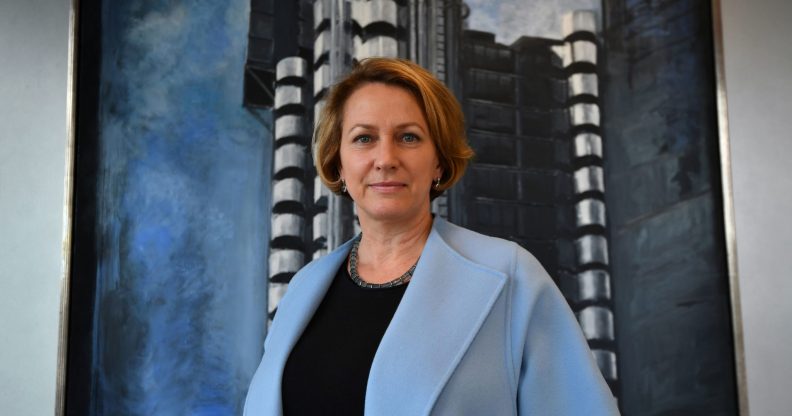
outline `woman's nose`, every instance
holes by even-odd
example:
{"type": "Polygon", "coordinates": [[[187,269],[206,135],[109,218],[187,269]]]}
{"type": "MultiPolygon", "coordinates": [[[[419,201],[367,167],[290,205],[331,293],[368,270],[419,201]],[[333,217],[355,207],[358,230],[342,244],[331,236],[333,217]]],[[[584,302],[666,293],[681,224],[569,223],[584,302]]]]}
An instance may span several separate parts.
{"type": "Polygon", "coordinates": [[[391,137],[386,137],[379,141],[379,147],[377,155],[376,165],[377,169],[390,169],[395,168],[398,164],[398,151],[391,137]]]}

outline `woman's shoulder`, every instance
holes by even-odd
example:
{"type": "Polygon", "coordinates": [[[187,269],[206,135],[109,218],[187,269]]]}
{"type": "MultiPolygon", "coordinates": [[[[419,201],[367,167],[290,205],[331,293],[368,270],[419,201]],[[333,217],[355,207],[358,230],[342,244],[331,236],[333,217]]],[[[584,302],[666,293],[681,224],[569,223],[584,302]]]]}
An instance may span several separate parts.
{"type": "Polygon", "coordinates": [[[472,262],[505,274],[510,277],[531,276],[543,280],[547,273],[535,257],[523,247],[512,241],[479,233],[475,231],[459,226],[445,220],[439,220],[435,227],[445,243],[453,250],[463,257],[472,262]]]}

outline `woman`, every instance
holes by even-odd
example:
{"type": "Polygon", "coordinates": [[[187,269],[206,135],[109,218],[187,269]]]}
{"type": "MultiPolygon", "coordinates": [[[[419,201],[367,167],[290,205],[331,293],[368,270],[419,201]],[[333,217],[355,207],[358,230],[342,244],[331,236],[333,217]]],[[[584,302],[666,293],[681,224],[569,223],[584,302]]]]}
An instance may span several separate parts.
{"type": "Polygon", "coordinates": [[[615,402],[597,368],[574,317],[557,288],[534,257],[514,243],[473,233],[431,215],[430,201],[458,181],[473,153],[466,143],[462,112],[452,94],[427,71],[408,61],[380,58],[365,59],[331,91],[315,132],[315,160],[320,178],[331,190],[354,200],[362,234],[324,257],[308,264],[294,277],[267,336],[264,356],[249,389],[245,411],[247,415],[367,414],[378,415],[616,415],[615,402]]]}

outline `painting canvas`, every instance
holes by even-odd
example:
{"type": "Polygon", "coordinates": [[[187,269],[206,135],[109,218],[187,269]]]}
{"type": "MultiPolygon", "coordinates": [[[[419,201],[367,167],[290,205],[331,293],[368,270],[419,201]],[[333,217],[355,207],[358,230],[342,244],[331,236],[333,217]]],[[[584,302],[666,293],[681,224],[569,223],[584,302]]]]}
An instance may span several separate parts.
{"type": "Polygon", "coordinates": [[[292,0],[235,0],[215,2],[81,0],[78,5],[79,25],[74,213],[65,409],[66,414],[241,414],[246,388],[260,358],[267,326],[294,273],[307,262],[332,250],[358,232],[353,204],[332,194],[318,182],[311,160],[311,129],[331,84],[357,61],[373,55],[408,58],[429,69],[454,92],[464,109],[469,140],[477,155],[461,183],[433,202],[434,214],[479,232],[516,241],[534,254],[551,274],[574,311],[601,370],[625,415],[674,414],[738,415],[737,382],[723,216],[711,5],[709,1],[577,0],[292,0]]]}

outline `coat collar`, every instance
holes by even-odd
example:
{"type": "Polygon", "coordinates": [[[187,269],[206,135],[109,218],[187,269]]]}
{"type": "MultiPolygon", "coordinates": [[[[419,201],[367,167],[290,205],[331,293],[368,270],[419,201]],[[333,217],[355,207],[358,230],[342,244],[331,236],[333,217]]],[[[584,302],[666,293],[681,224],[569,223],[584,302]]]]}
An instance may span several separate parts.
{"type": "MultiPolygon", "coordinates": [[[[399,414],[422,415],[429,414],[440,393],[480,328],[505,285],[506,276],[502,273],[474,262],[462,256],[445,241],[469,237],[470,232],[436,217],[432,229],[410,283],[378,348],[371,368],[367,387],[365,409],[365,414],[392,414],[396,408],[399,414]]],[[[282,316],[271,329],[273,338],[280,339],[279,345],[272,345],[267,352],[277,364],[273,375],[279,378],[273,383],[279,386],[283,368],[290,352],[310,320],[351,248],[348,242],[306,270],[308,274],[291,288],[297,296],[293,303],[282,304],[279,312],[282,316]]],[[[278,396],[274,401],[280,405],[280,389],[273,389],[278,396]]]]}
{"type": "Polygon", "coordinates": [[[411,281],[378,348],[370,371],[366,394],[365,413],[373,415],[392,414],[427,415],[484,322],[505,284],[506,278],[504,274],[473,262],[461,255],[446,243],[446,239],[469,237],[466,230],[454,226],[439,218],[435,218],[433,227],[411,281]]]}

